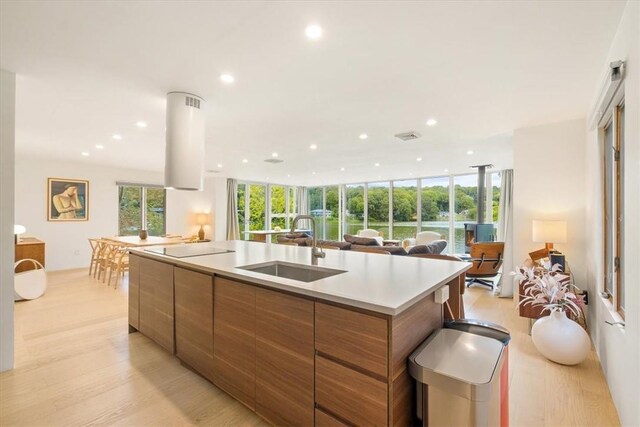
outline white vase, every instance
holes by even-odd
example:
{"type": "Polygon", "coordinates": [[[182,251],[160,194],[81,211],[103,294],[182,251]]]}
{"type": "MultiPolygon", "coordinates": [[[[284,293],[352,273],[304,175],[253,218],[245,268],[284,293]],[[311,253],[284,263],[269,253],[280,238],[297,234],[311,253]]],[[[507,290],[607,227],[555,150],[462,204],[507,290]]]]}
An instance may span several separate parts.
{"type": "Polygon", "coordinates": [[[590,349],[590,340],[588,335],[584,329],[577,323],[567,317],[565,311],[553,311],[549,316],[540,318],[534,323],[531,333],[532,340],[537,350],[547,358],[555,362],[566,365],[574,365],[583,361],[587,356],[590,349]]]}

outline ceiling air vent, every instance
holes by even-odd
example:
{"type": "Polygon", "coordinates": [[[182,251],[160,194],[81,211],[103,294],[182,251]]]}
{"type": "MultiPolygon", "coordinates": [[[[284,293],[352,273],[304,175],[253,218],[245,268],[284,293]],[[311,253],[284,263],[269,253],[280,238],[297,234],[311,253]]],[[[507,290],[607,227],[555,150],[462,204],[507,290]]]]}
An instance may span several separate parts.
{"type": "Polygon", "coordinates": [[[407,132],[404,132],[393,135],[403,141],[408,141],[417,139],[421,137],[421,134],[416,131],[411,131],[407,132]]]}
{"type": "Polygon", "coordinates": [[[264,162],[275,164],[282,163],[283,161],[284,160],[273,158],[268,158],[270,159],[265,159],[264,162]]]}
{"type": "Polygon", "coordinates": [[[200,100],[194,97],[190,96],[185,96],[185,105],[188,106],[195,108],[200,109],[200,100]]]}
{"type": "Polygon", "coordinates": [[[208,173],[220,173],[220,171],[218,170],[209,169],[205,171],[208,173]]]}

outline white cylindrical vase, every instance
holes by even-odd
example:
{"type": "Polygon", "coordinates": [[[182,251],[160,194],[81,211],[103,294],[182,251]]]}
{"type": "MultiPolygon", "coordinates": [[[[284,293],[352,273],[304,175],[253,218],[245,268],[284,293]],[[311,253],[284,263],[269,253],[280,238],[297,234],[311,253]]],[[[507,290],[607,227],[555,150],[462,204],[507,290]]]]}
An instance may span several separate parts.
{"type": "Polygon", "coordinates": [[[182,190],[202,190],[203,186],[205,144],[205,132],[204,99],[192,94],[183,92],[169,92],[167,96],[165,181],[165,187],[182,190]]]}
{"type": "Polygon", "coordinates": [[[569,365],[574,365],[583,361],[587,356],[591,347],[589,337],[585,330],[577,323],[567,317],[565,311],[553,311],[549,316],[543,317],[537,320],[532,327],[531,334],[532,340],[537,350],[548,359],[560,364],[569,365]]]}

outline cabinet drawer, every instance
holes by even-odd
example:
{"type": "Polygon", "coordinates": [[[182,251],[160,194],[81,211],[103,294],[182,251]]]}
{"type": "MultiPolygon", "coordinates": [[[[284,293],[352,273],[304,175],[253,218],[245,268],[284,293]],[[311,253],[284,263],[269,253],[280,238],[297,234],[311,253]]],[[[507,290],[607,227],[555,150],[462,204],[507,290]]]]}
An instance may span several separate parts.
{"type": "Polygon", "coordinates": [[[315,346],[317,351],[327,354],[383,377],[388,377],[388,323],[386,319],[348,310],[322,303],[317,302],[315,312],[315,346]]]}
{"type": "Polygon", "coordinates": [[[335,362],[320,356],[316,356],[315,399],[318,406],[327,410],[345,420],[356,425],[377,426],[387,425],[388,403],[387,384],[335,362]]]}

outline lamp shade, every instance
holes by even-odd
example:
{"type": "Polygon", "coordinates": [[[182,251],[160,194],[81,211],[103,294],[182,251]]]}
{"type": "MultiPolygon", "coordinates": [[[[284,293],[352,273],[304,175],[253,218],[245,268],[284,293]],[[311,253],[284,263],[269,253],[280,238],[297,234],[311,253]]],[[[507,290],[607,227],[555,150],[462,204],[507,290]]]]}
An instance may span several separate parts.
{"type": "Polygon", "coordinates": [[[543,243],[567,243],[567,223],[563,220],[533,220],[532,235],[534,242],[543,243]]]}
{"type": "Polygon", "coordinates": [[[24,233],[26,232],[26,228],[24,226],[20,225],[14,225],[14,233],[15,235],[19,235],[24,233]]]}
{"type": "Polygon", "coordinates": [[[209,224],[210,220],[209,218],[209,214],[204,213],[200,213],[196,215],[196,221],[198,225],[205,225],[209,224]]]}

